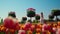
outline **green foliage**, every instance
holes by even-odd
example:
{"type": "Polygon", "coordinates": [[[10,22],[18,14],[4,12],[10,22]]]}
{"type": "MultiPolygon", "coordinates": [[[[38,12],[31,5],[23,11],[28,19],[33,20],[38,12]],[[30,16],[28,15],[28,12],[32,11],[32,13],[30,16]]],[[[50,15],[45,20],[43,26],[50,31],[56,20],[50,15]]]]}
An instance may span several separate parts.
{"type": "Polygon", "coordinates": [[[3,23],[3,19],[1,19],[1,23],[3,23]]]}
{"type": "Polygon", "coordinates": [[[0,24],[3,24],[3,20],[2,18],[0,24]]]}
{"type": "Polygon", "coordinates": [[[60,16],[60,10],[58,9],[54,9],[56,10],[52,10],[51,14],[55,16],[56,16],[56,21],[58,21],[57,16],[60,16]]]}
{"type": "Polygon", "coordinates": [[[52,20],[53,20],[54,16],[53,15],[49,15],[49,19],[52,20]]]}
{"type": "Polygon", "coordinates": [[[38,16],[37,14],[35,17],[36,20],[39,20],[40,18],[39,14],[38,16]]]}
{"type": "Polygon", "coordinates": [[[20,23],[23,24],[27,22],[22,20],[20,23]]]}
{"type": "Polygon", "coordinates": [[[58,10],[52,10],[52,12],[51,13],[55,16],[59,16],[60,14],[60,10],[56,9],[58,10]]]}
{"type": "Polygon", "coordinates": [[[27,17],[22,17],[22,21],[19,23],[23,24],[26,23],[27,17]]]}
{"type": "Polygon", "coordinates": [[[33,20],[33,23],[38,23],[40,21],[36,20],[33,20]]]}
{"type": "Polygon", "coordinates": [[[34,17],[35,15],[35,11],[27,11],[27,16],[30,17],[34,17]]]}
{"type": "Polygon", "coordinates": [[[27,17],[22,17],[22,20],[25,21],[27,20],[27,17]]]}

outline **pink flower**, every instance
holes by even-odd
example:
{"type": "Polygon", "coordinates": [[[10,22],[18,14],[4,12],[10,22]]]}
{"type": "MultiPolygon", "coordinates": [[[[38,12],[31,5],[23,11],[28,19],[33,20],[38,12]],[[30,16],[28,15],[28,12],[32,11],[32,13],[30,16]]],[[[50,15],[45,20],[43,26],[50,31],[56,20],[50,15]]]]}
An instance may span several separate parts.
{"type": "Polygon", "coordinates": [[[56,34],[60,34],[60,28],[58,28],[56,34]]]}
{"type": "Polygon", "coordinates": [[[19,29],[18,34],[26,34],[25,30],[20,30],[19,29]]]}
{"type": "Polygon", "coordinates": [[[26,10],[31,11],[35,11],[35,9],[33,8],[29,8],[26,10]]]}

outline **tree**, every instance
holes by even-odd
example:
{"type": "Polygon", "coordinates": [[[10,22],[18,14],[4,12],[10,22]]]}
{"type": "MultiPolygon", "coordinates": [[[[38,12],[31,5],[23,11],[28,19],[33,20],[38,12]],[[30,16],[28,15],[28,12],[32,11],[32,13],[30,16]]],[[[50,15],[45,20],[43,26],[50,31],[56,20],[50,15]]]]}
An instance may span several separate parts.
{"type": "Polygon", "coordinates": [[[54,17],[54,15],[50,14],[49,16],[49,20],[52,21],[54,17]]]}
{"type": "Polygon", "coordinates": [[[40,15],[38,14],[36,14],[35,17],[36,20],[39,20],[40,19],[40,15]]]}
{"type": "Polygon", "coordinates": [[[22,20],[26,21],[27,19],[27,17],[22,17],[22,20]]]}
{"type": "Polygon", "coordinates": [[[3,24],[3,18],[0,17],[0,24],[3,24]]]}
{"type": "Polygon", "coordinates": [[[36,20],[33,20],[33,23],[38,23],[40,21],[36,20]]]}
{"type": "Polygon", "coordinates": [[[56,20],[57,20],[57,16],[60,16],[60,10],[59,9],[55,9],[54,11],[53,9],[51,13],[55,16],[56,16],[56,20]]]}
{"type": "Polygon", "coordinates": [[[31,8],[28,8],[27,11],[27,17],[30,17],[30,21],[32,18],[33,16],[34,18],[35,14],[35,9],[31,8]]]}
{"type": "Polygon", "coordinates": [[[22,19],[21,23],[25,23],[27,19],[27,17],[22,17],[22,19]]]}
{"type": "Polygon", "coordinates": [[[37,20],[40,20],[40,16],[41,15],[37,14],[35,16],[35,23],[36,23],[40,22],[37,20]]]}
{"type": "Polygon", "coordinates": [[[1,20],[1,23],[3,23],[3,17],[1,20]]]}

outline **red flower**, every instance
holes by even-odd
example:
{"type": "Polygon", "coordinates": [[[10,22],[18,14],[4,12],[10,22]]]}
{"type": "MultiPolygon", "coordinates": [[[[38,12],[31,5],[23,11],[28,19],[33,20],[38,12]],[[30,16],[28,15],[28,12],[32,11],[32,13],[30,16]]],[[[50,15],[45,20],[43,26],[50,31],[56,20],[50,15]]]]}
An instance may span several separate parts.
{"type": "Polygon", "coordinates": [[[4,26],[7,28],[15,28],[13,27],[14,23],[13,25],[13,20],[11,19],[6,18],[4,21],[4,26]]]}
{"type": "Polygon", "coordinates": [[[32,24],[30,30],[33,32],[35,28],[35,25],[32,24]]]}
{"type": "Polygon", "coordinates": [[[6,18],[4,21],[4,25],[6,28],[18,30],[19,28],[19,22],[18,24],[16,20],[14,23],[14,20],[11,16],[10,18],[6,18]]]}
{"type": "Polygon", "coordinates": [[[31,29],[31,22],[30,24],[29,22],[25,24],[25,28],[28,30],[30,27],[31,29]]]}

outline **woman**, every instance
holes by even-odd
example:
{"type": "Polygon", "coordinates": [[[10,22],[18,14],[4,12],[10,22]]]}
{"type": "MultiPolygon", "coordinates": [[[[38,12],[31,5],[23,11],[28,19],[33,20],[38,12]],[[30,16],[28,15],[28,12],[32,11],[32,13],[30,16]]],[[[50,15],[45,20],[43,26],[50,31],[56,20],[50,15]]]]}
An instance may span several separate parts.
{"type": "Polygon", "coordinates": [[[20,27],[16,27],[19,26],[18,20],[16,18],[15,12],[9,12],[8,17],[4,19],[4,25],[7,29],[6,30],[6,34],[8,34],[8,30],[11,31],[11,34],[14,34],[15,30],[16,30],[20,27]]]}

